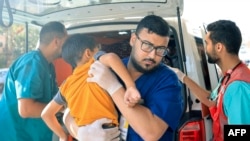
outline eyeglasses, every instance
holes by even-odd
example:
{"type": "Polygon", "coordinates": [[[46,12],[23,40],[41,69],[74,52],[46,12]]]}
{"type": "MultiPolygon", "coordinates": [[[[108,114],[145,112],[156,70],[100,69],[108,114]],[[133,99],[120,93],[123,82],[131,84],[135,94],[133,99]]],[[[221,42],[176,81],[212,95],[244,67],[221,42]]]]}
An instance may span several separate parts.
{"type": "Polygon", "coordinates": [[[136,34],[136,36],[141,43],[141,50],[145,51],[143,52],[148,52],[148,53],[155,49],[156,53],[156,55],[163,57],[164,56],[167,54],[167,47],[165,46],[154,46],[152,43],[144,41],[136,34]]]}

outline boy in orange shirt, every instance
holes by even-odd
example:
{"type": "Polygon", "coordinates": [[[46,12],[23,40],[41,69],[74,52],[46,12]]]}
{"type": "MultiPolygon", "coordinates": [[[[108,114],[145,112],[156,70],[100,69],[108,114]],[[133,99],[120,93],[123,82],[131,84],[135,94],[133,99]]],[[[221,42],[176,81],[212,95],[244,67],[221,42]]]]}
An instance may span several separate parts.
{"type": "MultiPolygon", "coordinates": [[[[66,105],[70,110],[70,114],[74,119],[79,128],[78,129],[77,138],[79,141],[83,140],[80,135],[81,133],[81,128],[101,118],[107,118],[112,120],[112,126],[118,126],[118,115],[113,102],[109,94],[100,87],[95,83],[90,83],[86,81],[89,76],[88,71],[92,63],[96,60],[98,60],[105,65],[110,67],[123,81],[127,89],[126,94],[124,98],[124,102],[128,104],[128,106],[133,107],[140,99],[140,94],[136,88],[135,84],[123,63],[117,55],[113,53],[106,53],[98,50],[98,45],[92,37],[87,36],[83,34],[74,34],[69,37],[65,42],[62,48],[62,58],[72,66],[74,70],[73,72],[60,87],[60,89],[57,94],[54,98],[44,109],[41,116],[46,123],[59,137],[61,141],[66,141],[68,137],[67,133],[63,129],[57,119],[55,115],[58,112],[66,105]]],[[[115,92],[116,90],[111,87],[110,89],[115,92]]]]}

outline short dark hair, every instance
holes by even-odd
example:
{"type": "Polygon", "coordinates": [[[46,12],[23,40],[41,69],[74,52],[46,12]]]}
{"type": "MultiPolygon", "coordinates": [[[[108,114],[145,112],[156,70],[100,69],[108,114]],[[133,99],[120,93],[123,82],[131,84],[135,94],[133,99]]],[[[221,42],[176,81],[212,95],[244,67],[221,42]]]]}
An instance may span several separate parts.
{"type": "Polygon", "coordinates": [[[55,38],[53,37],[63,38],[65,36],[66,32],[65,26],[61,23],[56,21],[53,21],[48,23],[43,26],[40,32],[40,43],[48,45],[46,44],[48,44],[55,38]]]}
{"type": "Polygon", "coordinates": [[[92,52],[97,45],[97,43],[93,37],[89,36],[79,33],[76,34],[73,34],[68,37],[64,43],[62,47],[62,58],[74,68],[76,67],[77,63],[81,58],[84,52],[88,47],[92,52]]]}
{"type": "Polygon", "coordinates": [[[238,55],[239,50],[241,46],[242,41],[242,37],[241,32],[239,28],[235,23],[235,22],[228,20],[219,20],[212,23],[208,24],[207,29],[208,32],[210,32],[210,39],[211,39],[213,44],[215,44],[219,42],[225,45],[227,52],[231,54],[238,55]]]}
{"type": "Polygon", "coordinates": [[[156,35],[165,36],[170,36],[170,29],[169,25],[162,17],[154,15],[150,15],[146,16],[141,20],[137,26],[136,30],[136,34],[140,34],[139,33],[143,28],[147,28],[149,33],[152,32],[158,34],[156,35]]]}

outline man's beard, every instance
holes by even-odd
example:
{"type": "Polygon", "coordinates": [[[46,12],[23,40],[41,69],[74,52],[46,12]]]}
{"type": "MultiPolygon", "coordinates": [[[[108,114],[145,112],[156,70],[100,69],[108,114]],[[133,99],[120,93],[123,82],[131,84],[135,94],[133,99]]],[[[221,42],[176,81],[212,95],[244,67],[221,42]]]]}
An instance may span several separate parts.
{"type": "Polygon", "coordinates": [[[216,57],[215,53],[213,58],[212,55],[211,55],[207,53],[206,52],[207,56],[207,59],[208,63],[213,64],[217,63],[219,59],[220,58],[216,57]]]}
{"type": "Polygon", "coordinates": [[[148,68],[146,65],[146,68],[143,68],[136,60],[132,55],[130,59],[131,59],[131,62],[135,70],[136,69],[138,72],[143,73],[147,73],[155,70],[159,65],[159,64],[156,66],[152,68],[148,68]]]}

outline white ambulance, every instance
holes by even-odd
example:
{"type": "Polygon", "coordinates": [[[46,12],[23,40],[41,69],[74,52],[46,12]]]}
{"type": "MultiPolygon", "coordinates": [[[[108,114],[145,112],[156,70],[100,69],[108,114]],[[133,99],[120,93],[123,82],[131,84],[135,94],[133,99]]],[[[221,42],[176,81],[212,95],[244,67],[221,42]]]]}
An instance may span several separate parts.
{"type": "MultiPolygon", "coordinates": [[[[204,33],[202,28],[197,28],[194,34],[192,29],[182,17],[185,8],[183,0],[2,0],[4,1],[0,8],[2,16],[0,20],[3,28],[12,29],[16,23],[23,26],[23,40],[27,41],[23,48],[21,54],[33,49],[30,44],[35,35],[31,36],[31,31],[35,28],[39,28],[46,23],[50,21],[61,21],[67,28],[69,34],[76,33],[85,33],[94,36],[101,43],[103,48],[108,52],[115,52],[122,58],[128,56],[130,52],[130,48],[129,44],[130,34],[134,31],[137,24],[144,16],[152,14],[162,16],[171,26],[171,41],[174,46],[169,48],[172,53],[162,59],[168,65],[178,68],[184,72],[202,87],[208,90],[215,88],[219,78],[219,74],[215,65],[207,64],[204,46],[202,37],[204,33]]],[[[211,120],[208,109],[196,99],[188,89],[183,84],[183,95],[185,108],[178,128],[175,132],[174,141],[208,141],[212,139],[211,120]]],[[[66,65],[62,60],[55,63],[59,84],[64,80],[71,71],[66,69],[66,65]]],[[[0,50],[0,54],[4,54],[3,50],[4,46],[0,50]]],[[[10,62],[7,57],[5,60],[10,62]]]]}

